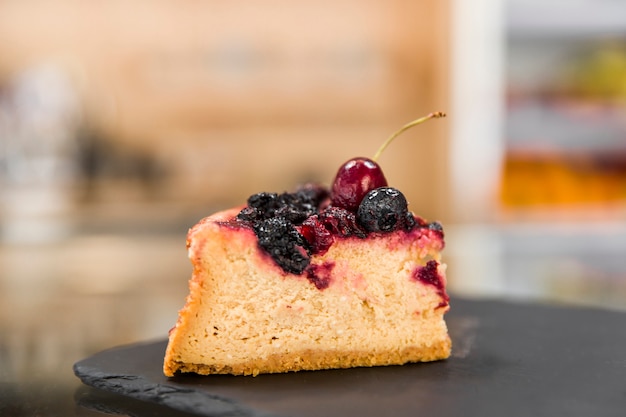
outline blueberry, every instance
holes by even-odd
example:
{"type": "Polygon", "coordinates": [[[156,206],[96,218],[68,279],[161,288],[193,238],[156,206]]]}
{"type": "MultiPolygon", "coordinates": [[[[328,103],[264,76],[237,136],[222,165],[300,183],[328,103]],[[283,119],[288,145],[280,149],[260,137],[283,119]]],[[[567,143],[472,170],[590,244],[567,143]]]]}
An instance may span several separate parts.
{"type": "Polygon", "coordinates": [[[408,227],[408,204],[406,198],[399,190],[389,187],[381,187],[371,191],[365,195],[357,211],[357,220],[361,227],[370,232],[390,232],[408,227]]]}

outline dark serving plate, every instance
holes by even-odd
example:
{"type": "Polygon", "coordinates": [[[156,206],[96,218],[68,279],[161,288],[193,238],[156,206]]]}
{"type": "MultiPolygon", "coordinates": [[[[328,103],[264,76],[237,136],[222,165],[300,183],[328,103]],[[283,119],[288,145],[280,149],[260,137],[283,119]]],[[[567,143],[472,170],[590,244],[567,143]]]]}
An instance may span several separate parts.
{"type": "Polygon", "coordinates": [[[205,416],[419,416],[581,416],[626,416],[626,314],[614,311],[483,300],[477,301],[453,299],[446,318],[453,342],[453,355],[445,361],[398,366],[262,375],[254,377],[180,375],[169,379],[162,374],[162,362],[167,341],[163,340],[113,348],[96,354],[75,364],[74,372],[86,385],[99,389],[81,397],[94,408],[107,409],[106,401],[115,402],[115,398],[97,393],[110,393],[139,402],[164,411],[205,416]]]}

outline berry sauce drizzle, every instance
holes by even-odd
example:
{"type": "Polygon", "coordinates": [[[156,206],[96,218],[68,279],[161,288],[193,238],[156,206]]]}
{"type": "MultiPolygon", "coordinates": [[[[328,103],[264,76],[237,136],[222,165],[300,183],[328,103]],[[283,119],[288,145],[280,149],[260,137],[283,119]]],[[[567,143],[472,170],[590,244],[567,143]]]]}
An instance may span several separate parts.
{"type": "Polygon", "coordinates": [[[449,301],[449,297],[445,290],[445,282],[438,270],[439,263],[434,260],[430,260],[425,265],[417,267],[413,272],[412,277],[415,280],[435,287],[442,300],[438,307],[444,307],[448,305],[449,301]]]}
{"type": "Polygon", "coordinates": [[[332,280],[332,271],[336,263],[330,261],[319,265],[315,264],[309,265],[306,270],[307,278],[309,281],[315,285],[317,289],[322,290],[328,288],[332,280]]]}

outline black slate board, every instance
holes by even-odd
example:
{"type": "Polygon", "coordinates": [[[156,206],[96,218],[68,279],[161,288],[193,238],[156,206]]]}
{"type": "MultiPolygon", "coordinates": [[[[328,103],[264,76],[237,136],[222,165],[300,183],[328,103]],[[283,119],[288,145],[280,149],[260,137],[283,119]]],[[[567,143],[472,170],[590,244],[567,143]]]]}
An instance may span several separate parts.
{"type": "Polygon", "coordinates": [[[491,301],[454,300],[447,321],[453,341],[453,356],[446,361],[400,366],[264,375],[253,377],[181,375],[173,378],[165,378],[161,372],[166,340],[109,349],[74,364],[74,373],[87,385],[170,409],[205,416],[387,416],[550,416],[626,416],[626,314],[596,309],[570,308],[491,301]]]}

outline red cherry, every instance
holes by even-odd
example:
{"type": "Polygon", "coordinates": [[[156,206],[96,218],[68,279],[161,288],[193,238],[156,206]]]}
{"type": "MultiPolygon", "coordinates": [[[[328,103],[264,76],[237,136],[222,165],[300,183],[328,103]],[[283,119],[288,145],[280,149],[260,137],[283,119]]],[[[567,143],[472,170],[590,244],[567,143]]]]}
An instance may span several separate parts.
{"type": "Polygon", "coordinates": [[[365,195],[374,189],[387,186],[387,181],[384,176],[380,167],[376,162],[377,159],[390,143],[399,135],[406,130],[418,125],[430,119],[445,117],[445,113],[441,112],[434,112],[406,124],[387,139],[378,150],[372,159],[365,158],[361,157],[352,159],[345,163],[338,171],[332,186],[331,193],[331,203],[333,206],[345,209],[353,213],[357,212],[359,206],[365,195]]]}
{"type": "Polygon", "coordinates": [[[381,187],[387,186],[387,181],[379,165],[374,161],[368,158],[360,157],[349,160],[340,167],[337,173],[331,189],[331,201],[333,206],[343,208],[352,212],[357,212],[360,203],[366,194],[372,190],[381,187]]]}

